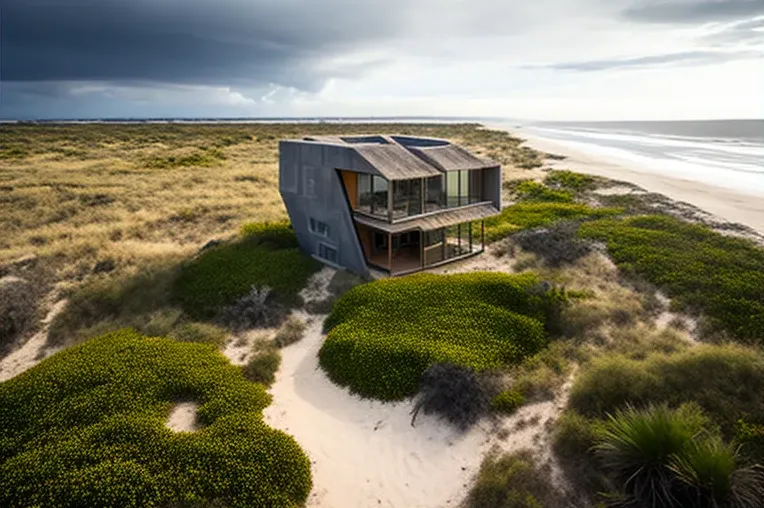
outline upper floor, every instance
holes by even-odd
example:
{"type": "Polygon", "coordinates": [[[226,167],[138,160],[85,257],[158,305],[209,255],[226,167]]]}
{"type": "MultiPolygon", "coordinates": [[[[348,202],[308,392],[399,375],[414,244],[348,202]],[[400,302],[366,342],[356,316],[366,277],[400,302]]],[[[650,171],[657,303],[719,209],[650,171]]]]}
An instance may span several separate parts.
{"type": "Polygon", "coordinates": [[[500,207],[501,169],[498,163],[475,155],[464,149],[445,140],[404,136],[321,136],[281,142],[281,158],[280,187],[283,193],[290,190],[304,197],[312,197],[320,201],[332,190],[320,188],[324,179],[332,177],[340,179],[347,203],[354,213],[390,223],[404,221],[417,216],[473,205],[491,203],[498,211],[500,207]],[[291,156],[299,159],[292,162],[291,156]]]}

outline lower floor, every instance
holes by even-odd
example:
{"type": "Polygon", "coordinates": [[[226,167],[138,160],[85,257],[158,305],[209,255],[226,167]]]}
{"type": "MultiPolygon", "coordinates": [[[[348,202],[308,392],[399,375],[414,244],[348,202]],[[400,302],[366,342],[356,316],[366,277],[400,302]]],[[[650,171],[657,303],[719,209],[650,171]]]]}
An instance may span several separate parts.
{"type": "Polygon", "coordinates": [[[356,229],[363,249],[367,264],[372,267],[394,275],[409,273],[465,258],[484,251],[484,221],[480,220],[458,224],[428,231],[413,230],[393,233],[383,231],[361,224],[356,224],[356,229]]]}

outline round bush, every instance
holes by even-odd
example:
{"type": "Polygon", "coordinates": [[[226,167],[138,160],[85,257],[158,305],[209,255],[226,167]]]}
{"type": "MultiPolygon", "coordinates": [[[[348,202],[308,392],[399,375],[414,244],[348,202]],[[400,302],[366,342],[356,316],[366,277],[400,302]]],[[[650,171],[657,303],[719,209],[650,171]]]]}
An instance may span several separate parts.
{"type": "Polygon", "coordinates": [[[310,463],[293,438],[262,423],[261,411],[271,400],[262,386],[245,381],[240,368],[233,366],[210,344],[182,343],[164,338],[149,338],[128,330],[104,335],[57,354],[32,369],[0,385],[0,506],[105,506],[138,507],[218,501],[228,506],[264,506],[293,507],[302,505],[311,489],[310,463]],[[197,417],[203,428],[196,432],[173,432],[163,425],[174,402],[192,399],[200,404],[197,417]]]}
{"type": "Polygon", "coordinates": [[[353,288],[336,303],[326,322],[328,335],[319,353],[320,364],[335,383],[350,387],[352,391],[363,396],[386,400],[401,399],[416,393],[423,372],[433,363],[448,363],[473,369],[478,372],[518,362],[542,349],[547,343],[543,322],[550,308],[550,294],[532,290],[538,286],[539,280],[534,274],[478,273],[447,275],[422,274],[376,281],[353,288]]]}

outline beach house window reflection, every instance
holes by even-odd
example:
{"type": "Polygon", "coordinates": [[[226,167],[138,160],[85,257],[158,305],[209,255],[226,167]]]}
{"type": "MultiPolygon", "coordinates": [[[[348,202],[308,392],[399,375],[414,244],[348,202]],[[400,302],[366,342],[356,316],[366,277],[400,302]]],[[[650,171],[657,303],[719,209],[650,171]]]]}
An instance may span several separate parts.
{"type": "Polygon", "coordinates": [[[469,171],[459,171],[459,205],[461,206],[469,204],[469,171]]]}
{"type": "Polygon", "coordinates": [[[393,181],[393,219],[400,218],[421,214],[422,200],[422,179],[409,179],[407,180],[393,181]]]}
{"type": "Polygon", "coordinates": [[[358,173],[358,210],[368,213],[372,213],[372,178],[370,174],[358,173]]]}
{"type": "Polygon", "coordinates": [[[425,198],[426,202],[425,211],[428,212],[436,211],[446,207],[445,178],[442,176],[435,176],[427,179],[426,190],[426,196],[425,198]]]}
{"type": "Polygon", "coordinates": [[[447,206],[450,208],[459,206],[459,171],[451,171],[446,173],[447,177],[447,206]]]}
{"type": "Polygon", "coordinates": [[[469,172],[469,203],[472,204],[477,203],[483,201],[482,193],[483,193],[483,170],[474,170],[469,172]]]}
{"type": "Polygon", "coordinates": [[[372,214],[376,215],[387,216],[388,212],[388,181],[381,177],[374,175],[372,181],[372,214]]]}

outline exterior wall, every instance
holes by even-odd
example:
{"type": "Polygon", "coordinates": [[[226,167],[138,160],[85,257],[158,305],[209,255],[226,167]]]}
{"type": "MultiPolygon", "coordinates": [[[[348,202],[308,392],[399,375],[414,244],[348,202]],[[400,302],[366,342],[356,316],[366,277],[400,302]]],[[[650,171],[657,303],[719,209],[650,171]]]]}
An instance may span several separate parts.
{"type": "Polygon", "coordinates": [[[307,253],[317,257],[319,243],[323,243],[337,250],[337,264],[363,276],[370,275],[358,238],[341,177],[337,169],[346,169],[359,172],[376,174],[374,169],[351,149],[340,146],[294,141],[281,141],[279,145],[279,189],[300,246],[307,253]],[[326,223],[329,227],[329,236],[318,235],[310,230],[309,222],[310,218],[326,223]]]}
{"type": "Polygon", "coordinates": [[[502,180],[501,167],[496,167],[483,170],[483,196],[486,201],[490,200],[497,209],[501,211],[501,198],[502,180]]]}

